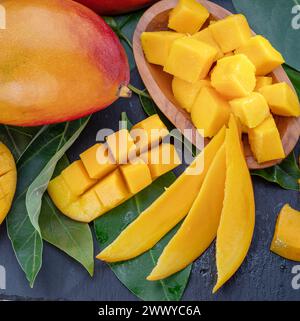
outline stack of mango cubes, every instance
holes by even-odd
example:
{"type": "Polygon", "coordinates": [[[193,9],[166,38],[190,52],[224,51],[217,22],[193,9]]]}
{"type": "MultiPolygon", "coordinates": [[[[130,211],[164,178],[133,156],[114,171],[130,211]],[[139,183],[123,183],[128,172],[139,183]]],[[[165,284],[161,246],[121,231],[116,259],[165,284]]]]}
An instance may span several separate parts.
{"type": "Polygon", "coordinates": [[[248,134],[251,148],[256,159],[260,163],[285,157],[279,132],[272,114],[289,117],[298,117],[300,113],[300,108],[297,96],[286,82],[274,83],[270,73],[284,62],[282,55],[261,35],[253,35],[245,17],[241,14],[231,15],[219,21],[209,19],[210,15],[207,9],[195,0],[179,0],[178,5],[170,12],[168,26],[171,31],[144,32],[141,37],[142,45],[146,58],[149,63],[163,66],[163,70],[173,76],[172,87],[175,98],[179,105],[190,113],[193,124],[199,129],[204,129],[204,137],[213,137],[223,126],[227,124],[231,113],[238,117],[244,133],[248,134]]]}
{"type": "Polygon", "coordinates": [[[122,203],[148,186],[157,178],[178,166],[181,162],[173,144],[162,141],[169,133],[166,127],[156,114],[136,124],[130,131],[123,129],[107,136],[104,144],[96,144],[81,154],[80,159],[74,162],[62,171],[60,175],[51,180],[48,186],[48,192],[57,208],[65,215],[75,220],[83,222],[90,222],[122,203]]]}

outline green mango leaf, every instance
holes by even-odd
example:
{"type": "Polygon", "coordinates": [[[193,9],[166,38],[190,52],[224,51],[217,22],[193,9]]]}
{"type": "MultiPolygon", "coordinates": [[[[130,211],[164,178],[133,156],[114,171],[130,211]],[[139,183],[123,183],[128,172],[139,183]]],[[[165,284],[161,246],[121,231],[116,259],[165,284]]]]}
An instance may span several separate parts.
{"type": "Polygon", "coordinates": [[[258,176],[270,182],[275,183],[285,189],[299,191],[299,185],[298,181],[300,178],[300,170],[298,166],[296,158],[294,153],[292,153],[284,160],[283,160],[281,164],[274,166],[270,168],[258,170],[254,170],[250,173],[254,176],[258,176]]]}
{"type": "Polygon", "coordinates": [[[284,68],[287,74],[294,86],[297,92],[299,99],[300,97],[300,73],[286,65],[284,65],[284,68]]]}
{"type": "MultiPolygon", "coordinates": [[[[45,168],[49,168],[49,162],[53,169],[51,164],[57,162],[54,156],[58,153],[63,155],[69,145],[68,142],[73,140],[73,136],[78,137],[78,134],[83,130],[87,123],[87,118],[67,123],[63,123],[47,127],[39,132],[27,147],[25,151],[17,162],[18,176],[18,183],[14,202],[11,210],[7,218],[7,225],[8,235],[10,239],[18,261],[25,274],[31,286],[33,286],[36,277],[41,267],[42,261],[42,255],[43,245],[41,236],[32,223],[26,207],[26,196],[27,190],[34,181],[45,168]]],[[[37,191],[36,197],[42,197],[41,193],[37,191]]],[[[47,181],[48,174],[47,170],[45,176],[47,181]]]]}
{"type": "MultiPolygon", "coordinates": [[[[77,261],[84,266],[90,275],[93,276],[94,270],[94,259],[93,240],[91,230],[88,224],[74,221],[62,214],[56,207],[47,193],[45,193],[43,197],[39,221],[39,225],[43,240],[44,240],[58,248],[77,261]]],[[[61,173],[61,171],[69,165],[69,162],[65,154],[58,163],[55,169],[55,176],[61,173]]]]}
{"type": "Polygon", "coordinates": [[[19,127],[4,125],[0,125],[0,141],[7,145],[11,151],[16,161],[20,158],[22,154],[25,150],[28,145],[39,131],[45,129],[42,127],[19,127]]]}
{"type": "Polygon", "coordinates": [[[299,57],[300,47],[299,34],[300,30],[293,27],[293,21],[295,24],[296,14],[291,12],[293,8],[300,4],[300,0],[278,0],[274,1],[268,0],[233,0],[233,4],[237,12],[243,13],[247,18],[251,27],[256,33],[261,34],[267,38],[277,50],[281,52],[285,59],[287,64],[300,72],[300,61],[299,57]]]}
{"type": "MultiPolygon", "coordinates": [[[[191,269],[191,266],[166,279],[159,281],[147,281],[146,278],[154,267],[165,246],[176,232],[177,228],[175,228],[169,233],[149,251],[131,260],[113,264],[109,264],[112,270],[123,284],[134,294],[143,300],[149,301],[154,300],[163,301],[180,300],[188,281],[191,269]]],[[[170,172],[157,179],[152,185],[145,189],[129,200],[96,220],[94,224],[96,236],[101,249],[107,246],[144,210],[157,198],[164,192],[166,187],[170,186],[174,182],[176,178],[174,174],[170,172]]]]}

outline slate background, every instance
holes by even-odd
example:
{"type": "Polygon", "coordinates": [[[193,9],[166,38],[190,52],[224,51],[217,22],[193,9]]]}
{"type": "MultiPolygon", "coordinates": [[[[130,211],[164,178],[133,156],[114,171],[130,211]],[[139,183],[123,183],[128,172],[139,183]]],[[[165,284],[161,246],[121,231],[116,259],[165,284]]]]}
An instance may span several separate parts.
{"type": "MultiPolygon", "coordinates": [[[[300,198],[298,192],[286,191],[259,178],[253,177],[256,201],[256,225],[253,241],[247,257],[239,270],[227,284],[215,295],[211,294],[212,288],[216,280],[216,273],[214,253],[215,249],[213,244],[199,260],[194,263],[191,277],[183,298],[185,300],[300,300],[300,290],[294,290],[291,285],[293,274],[291,273],[292,267],[300,263],[289,261],[271,253],[269,249],[273,234],[277,214],[284,203],[289,203],[296,208],[300,209],[300,198]]],[[[45,242],[43,257],[43,266],[37,278],[34,289],[30,288],[23,272],[18,265],[6,232],[6,227],[4,223],[0,228],[0,264],[6,268],[7,290],[0,290],[0,299],[41,300],[138,300],[118,280],[107,265],[97,260],[95,264],[95,274],[92,279],[85,270],[66,255],[45,242]]],[[[122,111],[126,111],[129,117],[134,123],[146,117],[136,96],[129,100],[120,100],[105,110],[97,113],[93,116],[91,121],[80,137],[72,147],[68,154],[71,161],[77,159],[79,153],[95,143],[96,132],[100,129],[108,126],[117,129],[119,119],[122,111]]],[[[138,73],[135,69],[132,73],[131,81],[134,85],[142,87],[138,73]]],[[[225,0],[221,1],[214,1],[233,11],[232,2],[225,0]]],[[[300,154],[300,143],[297,144],[296,155],[300,154]]],[[[95,241],[95,254],[100,249],[95,241]]]]}

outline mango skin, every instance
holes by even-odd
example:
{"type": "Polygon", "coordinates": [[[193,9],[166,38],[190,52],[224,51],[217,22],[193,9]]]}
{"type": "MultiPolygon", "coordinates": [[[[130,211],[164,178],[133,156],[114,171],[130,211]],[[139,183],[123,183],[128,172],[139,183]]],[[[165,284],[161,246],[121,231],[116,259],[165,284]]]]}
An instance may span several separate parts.
{"type": "Polygon", "coordinates": [[[133,11],[154,3],[158,1],[159,0],[77,0],[75,1],[79,2],[95,11],[101,15],[116,15],[133,11]]]}
{"type": "Polygon", "coordinates": [[[1,81],[0,96],[0,123],[24,126],[33,126],[59,122],[75,119],[102,109],[114,102],[118,97],[118,91],[120,86],[129,84],[129,68],[127,58],[124,50],[115,34],[103,20],[89,9],[75,2],[68,0],[30,0],[26,1],[12,0],[7,0],[0,2],[6,9],[7,29],[1,31],[0,44],[1,48],[0,57],[0,77],[1,81]]]}

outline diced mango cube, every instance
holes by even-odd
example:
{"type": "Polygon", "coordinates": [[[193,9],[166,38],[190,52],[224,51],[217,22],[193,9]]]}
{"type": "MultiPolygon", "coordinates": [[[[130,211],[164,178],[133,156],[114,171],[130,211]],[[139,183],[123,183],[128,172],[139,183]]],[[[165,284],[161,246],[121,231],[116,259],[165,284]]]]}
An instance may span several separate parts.
{"type": "Polygon", "coordinates": [[[220,20],[215,23],[209,25],[209,29],[210,29],[214,38],[224,53],[232,51],[240,47],[246,43],[252,35],[251,30],[248,24],[247,20],[244,15],[238,14],[228,16],[224,19],[220,20]]]}
{"type": "Polygon", "coordinates": [[[259,89],[265,86],[270,85],[274,82],[273,81],[272,77],[262,76],[257,76],[256,79],[256,84],[255,91],[259,91],[259,89]]]}
{"type": "Polygon", "coordinates": [[[174,41],[172,46],[166,63],[164,69],[164,71],[173,75],[179,78],[188,82],[195,83],[197,80],[204,79],[207,75],[213,63],[218,52],[215,48],[203,42],[195,40],[191,37],[185,37],[174,41]]]}
{"type": "Polygon", "coordinates": [[[71,190],[64,179],[63,178],[61,174],[53,179],[49,182],[47,190],[52,200],[58,209],[63,212],[65,208],[78,199],[77,195],[73,194],[71,190]]]}
{"type": "Polygon", "coordinates": [[[106,212],[106,209],[100,201],[94,189],[91,189],[82,195],[79,200],[80,206],[82,211],[82,215],[87,217],[87,221],[90,222],[101,215],[102,214],[106,212]]]}
{"type": "Polygon", "coordinates": [[[255,65],[256,69],[256,74],[261,76],[265,75],[269,73],[277,67],[284,63],[284,59],[280,53],[275,49],[267,39],[259,35],[258,35],[251,38],[242,46],[236,50],[236,54],[245,54],[251,61],[255,65]]]}
{"type": "Polygon", "coordinates": [[[143,32],[141,36],[141,40],[144,53],[148,62],[154,64],[164,66],[166,62],[172,43],[177,39],[184,37],[186,35],[178,33],[167,31],[158,31],[156,32],[143,32]]]}
{"type": "Polygon", "coordinates": [[[224,55],[221,49],[216,41],[215,41],[209,28],[206,28],[196,33],[192,36],[192,38],[205,43],[215,48],[217,51],[218,52],[216,58],[215,56],[215,60],[222,58],[224,55]]]}
{"type": "Polygon", "coordinates": [[[126,129],[122,129],[108,136],[107,135],[106,141],[112,156],[117,164],[124,164],[128,162],[128,160],[135,157],[137,152],[135,143],[128,130],[126,129]]]}
{"type": "Polygon", "coordinates": [[[286,82],[282,82],[260,88],[259,92],[264,96],[268,103],[272,113],[283,116],[292,116],[296,117],[300,116],[300,107],[298,98],[296,94],[286,82]]]}
{"type": "Polygon", "coordinates": [[[191,117],[194,124],[196,128],[204,130],[204,137],[211,137],[215,135],[224,125],[228,123],[229,118],[230,114],[230,107],[227,101],[219,94],[212,88],[208,87],[203,87],[197,97],[195,102],[192,107],[191,113],[191,117]]]}
{"type": "Polygon", "coordinates": [[[211,74],[211,83],[214,88],[221,94],[230,99],[242,97],[249,96],[254,89],[256,84],[255,71],[255,67],[249,59],[244,55],[241,54],[223,58],[217,61],[217,65],[213,70],[211,74]]]}
{"type": "Polygon", "coordinates": [[[210,81],[206,79],[202,80],[198,80],[198,81],[192,84],[176,77],[174,77],[172,83],[172,88],[175,99],[176,99],[180,106],[190,113],[191,111],[192,106],[197,96],[200,91],[204,86],[208,86],[211,87],[211,85],[210,81]]]}
{"type": "Polygon", "coordinates": [[[270,111],[267,102],[264,97],[260,93],[254,92],[249,95],[249,96],[232,100],[229,102],[231,107],[232,112],[240,119],[241,123],[249,128],[253,128],[257,126],[261,123],[270,115],[270,111]]]}
{"type": "Polygon", "coordinates": [[[128,188],[131,193],[135,194],[139,192],[143,189],[148,186],[152,183],[151,173],[149,168],[148,166],[143,159],[139,158],[138,158],[134,160],[129,164],[121,165],[120,169],[122,173],[128,188]]]}
{"type": "Polygon", "coordinates": [[[195,0],[179,0],[177,6],[171,11],[169,19],[168,27],[178,32],[193,34],[198,31],[209,17],[209,13],[207,9],[202,5],[195,0]]]}
{"type": "Polygon", "coordinates": [[[153,180],[166,173],[172,170],[181,164],[181,161],[175,148],[173,144],[164,143],[144,153],[139,156],[147,163],[150,170],[151,174],[153,180]]]}
{"type": "Polygon", "coordinates": [[[130,197],[130,193],[126,186],[125,182],[121,173],[119,169],[117,169],[105,177],[93,188],[102,203],[106,209],[111,209],[123,202],[130,197]]]}
{"type": "Polygon", "coordinates": [[[165,137],[169,134],[169,132],[166,126],[161,120],[157,114],[155,114],[138,123],[133,126],[130,132],[131,137],[133,137],[138,153],[139,154],[145,151],[158,145],[162,140],[165,137]]]}
{"type": "Polygon", "coordinates": [[[248,130],[249,140],[250,145],[253,153],[258,162],[261,163],[273,160],[285,158],[285,154],[283,148],[281,138],[275,122],[271,114],[267,119],[266,119],[258,126],[254,128],[248,130]]]}
{"type": "Polygon", "coordinates": [[[83,152],[80,157],[90,178],[96,179],[100,179],[109,173],[116,169],[117,165],[110,153],[108,147],[104,144],[95,144],[95,145],[83,152]]]}
{"type": "Polygon", "coordinates": [[[97,181],[98,180],[92,179],[90,178],[81,160],[78,160],[69,165],[66,169],[63,170],[61,174],[63,178],[67,184],[72,193],[78,196],[81,195],[87,190],[94,185],[97,181]]]}

